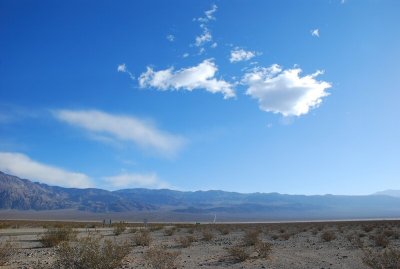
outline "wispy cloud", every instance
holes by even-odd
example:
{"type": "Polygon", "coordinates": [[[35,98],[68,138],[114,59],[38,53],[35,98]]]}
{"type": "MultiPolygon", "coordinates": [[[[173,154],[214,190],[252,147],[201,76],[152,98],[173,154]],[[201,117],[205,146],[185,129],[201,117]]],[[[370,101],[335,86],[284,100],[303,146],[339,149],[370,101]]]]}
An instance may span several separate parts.
{"type": "Polygon", "coordinates": [[[153,173],[123,173],[113,176],[105,177],[104,182],[105,186],[109,189],[135,188],[139,187],[160,189],[161,188],[170,188],[169,184],[163,181],[158,178],[157,174],[152,172],[153,173]]]}
{"type": "Polygon", "coordinates": [[[174,155],[185,145],[185,140],[182,136],[173,135],[158,129],[150,123],[132,116],[119,115],[115,115],[96,110],[54,110],[54,116],[59,120],[84,129],[93,134],[103,135],[113,140],[131,142],[145,149],[148,149],[169,156],[174,155]]]}
{"type": "Polygon", "coordinates": [[[166,39],[171,42],[173,42],[175,40],[175,36],[171,34],[170,34],[166,36],[166,39]]]}
{"type": "Polygon", "coordinates": [[[316,80],[316,77],[324,72],[318,71],[311,75],[301,76],[302,69],[298,68],[284,70],[278,65],[273,65],[268,68],[256,68],[245,74],[243,81],[242,81],[247,88],[246,94],[258,100],[260,109],[265,111],[282,114],[284,116],[298,116],[309,113],[309,110],[320,105],[323,97],[330,95],[325,91],[331,87],[331,83],[316,80]]]}
{"type": "Polygon", "coordinates": [[[210,32],[207,28],[204,28],[203,31],[203,33],[195,38],[195,46],[199,47],[200,46],[204,45],[206,43],[211,41],[212,40],[212,36],[210,32]]]}
{"type": "Polygon", "coordinates": [[[320,35],[319,29],[314,29],[310,31],[311,35],[317,37],[321,36],[320,35]]]}
{"type": "MultiPolygon", "coordinates": [[[[195,41],[194,45],[197,47],[200,47],[200,54],[201,54],[206,50],[202,47],[207,43],[213,42],[213,38],[210,30],[208,25],[210,21],[216,20],[214,14],[217,10],[217,6],[214,4],[211,8],[211,9],[204,12],[204,16],[193,20],[200,22],[200,27],[202,31],[203,32],[199,35],[195,37],[195,41]]],[[[211,45],[212,48],[214,48],[218,45],[214,41],[211,45]]]]}
{"type": "Polygon", "coordinates": [[[225,98],[230,98],[235,96],[233,85],[223,80],[219,80],[215,78],[215,74],[219,70],[211,58],[202,62],[196,66],[185,68],[175,71],[172,67],[164,70],[156,71],[149,67],[148,66],[147,71],[141,74],[139,80],[140,87],[152,87],[161,90],[186,90],[191,91],[197,89],[204,89],[207,91],[214,93],[222,93],[225,98]]]}
{"type": "Polygon", "coordinates": [[[135,76],[128,70],[126,64],[124,63],[119,65],[118,64],[117,71],[120,72],[125,73],[129,75],[129,77],[133,80],[135,80],[135,76]]]}
{"type": "Polygon", "coordinates": [[[231,50],[230,57],[230,62],[233,63],[242,61],[246,61],[251,59],[256,56],[256,52],[252,51],[247,51],[243,49],[238,48],[234,48],[236,49],[231,50]]]}
{"type": "Polygon", "coordinates": [[[215,18],[214,14],[217,10],[218,8],[214,3],[210,9],[204,12],[204,17],[197,18],[196,20],[203,23],[206,23],[212,20],[215,20],[215,18]]]}
{"type": "Polygon", "coordinates": [[[24,154],[12,152],[0,152],[0,170],[13,175],[23,178],[34,180],[51,185],[54,185],[68,187],[80,187],[78,188],[92,187],[93,185],[90,178],[87,175],[80,173],[68,171],[57,167],[41,163],[30,158],[24,154]]]}

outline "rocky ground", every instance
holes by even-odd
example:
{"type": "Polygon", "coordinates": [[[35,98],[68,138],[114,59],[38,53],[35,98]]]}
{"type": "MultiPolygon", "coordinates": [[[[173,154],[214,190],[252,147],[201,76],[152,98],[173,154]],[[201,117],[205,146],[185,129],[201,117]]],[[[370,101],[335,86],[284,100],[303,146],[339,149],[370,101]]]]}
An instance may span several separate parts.
{"type": "MultiPolygon", "coordinates": [[[[388,250],[400,251],[400,221],[370,221],[368,222],[335,222],[313,223],[247,224],[152,224],[145,228],[141,225],[125,224],[107,227],[100,225],[90,224],[91,228],[74,228],[75,239],[69,239],[72,245],[76,244],[77,239],[88,237],[97,238],[103,245],[106,240],[110,240],[113,245],[121,245],[128,251],[119,268],[157,268],[157,263],[164,263],[167,259],[172,263],[165,268],[323,268],[370,268],[363,260],[388,250]],[[149,239],[148,246],[139,246],[139,237],[148,232],[149,239]],[[118,232],[116,227],[120,227],[118,232]]],[[[20,223],[16,228],[4,226],[0,231],[0,257],[5,263],[2,268],[56,268],[53,262],[59,258],[59,246],[49,247],[44,247],[40,239],[52,225],[45,228],[41,227],[32,227],[20,223]],[[2,257],[1,250],[7,244],[14,250],[9,259],[2,257]]],[[[64,225],[57,222],[56,227],[68,227],[69,224],[64,225]]],[[[387,264],[380,268],[389,268],[387,264]]],[[[399,255],[396,261],[400,264],[399,255]]],[[[103,263],[107,261],[105,257],[103,263]]]]}

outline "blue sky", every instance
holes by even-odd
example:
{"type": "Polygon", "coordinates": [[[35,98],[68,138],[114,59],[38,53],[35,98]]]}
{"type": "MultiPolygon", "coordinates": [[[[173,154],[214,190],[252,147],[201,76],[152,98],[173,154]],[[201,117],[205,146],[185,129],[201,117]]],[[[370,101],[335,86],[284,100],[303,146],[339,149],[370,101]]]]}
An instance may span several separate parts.
{"type": "Polygon", "coordinates": [[[400,189],[400,131],[399,122],[400,2],[369,0],[266,1],[0,1],[0,170],[23,177],[53,185],[115,189],[137,187],[200,190],[218,189],[242,192],[277,192],[294,194],[366,194],[385,189],[400,189]]]}

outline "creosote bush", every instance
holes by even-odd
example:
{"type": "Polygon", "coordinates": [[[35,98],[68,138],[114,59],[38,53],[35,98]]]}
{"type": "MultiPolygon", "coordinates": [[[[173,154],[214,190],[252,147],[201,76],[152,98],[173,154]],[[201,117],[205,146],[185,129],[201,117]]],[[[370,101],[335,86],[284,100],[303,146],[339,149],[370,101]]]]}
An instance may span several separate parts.
{"type": "Polygon", "coordinates": [[[149,246],[151,242],[152,239],[151,238],[150,232],[147,230],[140,230],[139,232],[135,233],[134,240],[135,245],[140,246],[149,246]]]}
{"type": "Polygon", "coordinates": [[[113,229],[113,233],[116,237],[117,236],[123,233],[126,229],[126,227],[124,223],[119,223],[115,225],[113,229]]]}
{"type": "Polygon", "coordinates": [[[87,269],[91,268],[96,269],[113,269],[121,266],[123,259],[130,251],[130,246],[126,243],[120,245],[107,239],[102,243],[99,237],[88,236],[80,239],[75,242],[62,242],[57,249],[57,258],[53,267],[53,268],[68,269],[87,269]]]}
{"type": "Polygon", "coordinates": [[[376,246],[385,248],[389,245],[390,241],[387,238],[383,233],[378,233],[376,234],[375,234],[373,238],[374,238],[374,241],[376,246]]]}
{"type": "Polygon", "coordinates": [[[242,262],[250,258],[250,254],[248,249],[245,247],[240,245],[236,245],[231,247],[227,249],[230,258],[235,262],[242,262]]]}
{"type": "Polygon", "coordinates": [[[175,227],[170,227],[172,228],[165,228],[164,231],[164,235],[167,236],[171,236],[175,233],[176,229],[175,227]]]}
{"type": "Polygon", "coordinates": [[[39,240],[45,248],[46,247],[53,247],[65,241],[75,240],[77,235],[78,234],[71,229],[73,228],[62,227],[64,228],[51,228],[46,231],[39,240]]]}
{"type": "Polygon", "coordinates": [[[242,242],[244,246],[252,246],[259,242],[259,237],[260,231],[258,230],[247,230],[245,233],[244,238],[243,236],[242,242]]]}
{"type": "Polygon", "coordinates": [[[10,240],[9,240],[2,243],[0,243],[0,266],[1,266],[7,263],[11,258],[14,252],[14,250],[10,240]]]}
{"type": "Polygon", "coordinates": [[[373,252],[370,250],[365,250],[364,253],[363,262],[368,266],[373,269],[399,269],[400,267],[400,250],[398,249],[388,248],[383,251],[373,252]]]}
{"type": "Polygon", "coordinates": [[[177,259],[179,255],[179,252],[168,251],[164,246],[156,246],[150,248],[145,252],[144,257],[144,258],[148,265],[155,269],[170,269],[177,268],[177,259]]]}
{"type": "Polygon", "coordinates": [[[269,258],[270,255],[272,251],[272,244],[271,244],[267,242],[258,241],[254,246],[255,250],[260,258],[269,258]]]}
{"type": "Polygon", "coordinates": [[[182,236],[176,239],[176,240],[180,245],[181,247],[186,248],[190,246],[191,246],[192,243],[196,241],[195,237],[190,235],[186,236],[182,236]]]}
{"type": "Polygon", "coordinates": [[[211,231],[204,229],[202,232],[203,240],[206,241],[211,241],[213,239],[214,235],[211,231]]]}
{"type": "Polygon", "coordinates": [[[321,239],[326,242],[329,242],[336,239],[336,237],[335,232],[331,231],[324,231],[321,235],[321,239]]]}

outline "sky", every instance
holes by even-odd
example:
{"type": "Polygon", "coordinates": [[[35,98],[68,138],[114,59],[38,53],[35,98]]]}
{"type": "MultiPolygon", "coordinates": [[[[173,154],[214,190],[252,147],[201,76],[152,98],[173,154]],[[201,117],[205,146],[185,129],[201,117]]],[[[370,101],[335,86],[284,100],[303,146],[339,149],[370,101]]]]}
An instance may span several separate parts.
{"type": "Polygon", "coordinates": [[[400,189],[400,105],[400,0],[316,0],[294,1],[280,0],[154,1],[20,1],[2,0],[0,8],[0,171],[52,185],[83,188],[92,187],[113,190],[127,188],[166,188],[189,191],[214,189],[239,192],[277,192],[291,194],[341,194],[364,195],[387,189],[400,189]]]}

